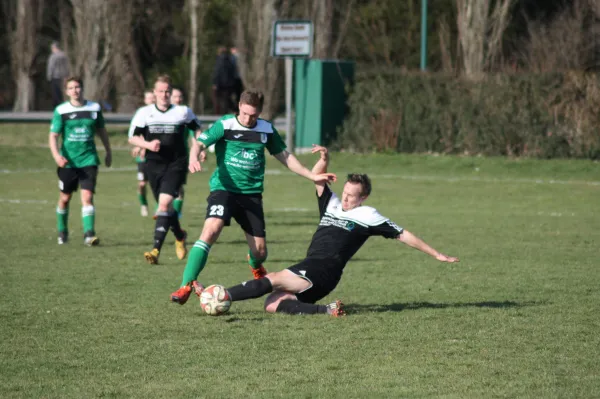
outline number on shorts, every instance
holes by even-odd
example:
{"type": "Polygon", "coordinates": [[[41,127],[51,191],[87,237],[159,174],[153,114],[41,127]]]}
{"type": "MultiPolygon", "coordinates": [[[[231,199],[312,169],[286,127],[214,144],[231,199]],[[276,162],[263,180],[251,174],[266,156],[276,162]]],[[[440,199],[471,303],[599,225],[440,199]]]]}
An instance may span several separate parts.
{"type": "Polygon", "coordinates": [[[209,216],[215,216],[215,215],[219,216],[223,216],[224,212],[224,207],[221,205],[213,205],[210,207],[210,211],[209,216]]]}

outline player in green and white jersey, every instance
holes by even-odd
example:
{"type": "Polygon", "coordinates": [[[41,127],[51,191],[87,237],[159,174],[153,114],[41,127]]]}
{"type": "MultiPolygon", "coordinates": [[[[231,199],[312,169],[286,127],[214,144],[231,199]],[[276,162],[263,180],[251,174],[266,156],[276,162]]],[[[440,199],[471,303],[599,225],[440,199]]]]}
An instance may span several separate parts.
{"type": "MultiPolygon", "coordinates": [[[[183,185],[185,185],[187,181],[187,175],[182,185],[180,188],[178,197],[173,200],[173,207],[177,213],[179,218],[181,218],[185,193],[183,185]]],[[[173,87],[171,97],[171,103],[175,105],[184,105],[184,99],[183,92],[180,88],[173,87]]],[[[188,140],[185,140],[185,144],[188,152],[189,152],[189,140],[196,140],[195,131],[187,128],[188,140]]]]}
{"type": "MultiPolygon", "coordinates": [[[[148,206],[147,193],[148,177],[145,169],[145,161],[146,163],[145,154],[146,150],[139,147],[132,147],[131,155],[136,159],[137,166],[138,194],[138,198],[140,205],[140,214],[144,217],[148,216],[148,206]]],[[[152,90],[147,90],[144,94],[144,104],[149,105],[155,103],[155,97],[152,90]]]]}
{"type": "Polygon", "coordinates": [[[202,287],[197,285],[196,279],[206,263],[211,246],[215,243],[223,228],[234,218],[244,231],[249,247],[248,260],[255,279],[264,277],[267,273],[262,263],[267,259],[266,237],[262,198],[265,164],[265,149],[290,170],[312,181],[324,183],[335,181],[336,175],[329,173],[316,174],[304,167],[295,156],[286,151],[286,146],[271,122],[259,118],[264,102],[264,96],[260,91],[246,90],[241,94],[238,115],[225,115],[210,128],[199,135],[197,144],[191,148],[189,159],[189,169],[192,174],[201,170],[199,158],[204,156],[203,152],[208,146],[215,144],[217,167],[210,180],[210,194],[207,200],[208,204],[206,218],[201,235],[190,252],[180,288],[171,295],[171,301],[184,305],[193,289],[198,295],[202,287]]]}
{"type": "Polygon", "coordinates": [[[66,80],[66,91],[69,101],[61,104],[55,108],[50,130],[49,144],[52,155],[58,167],[57,172],[59,179],[60,194],[56,211],[57,217],[58,244],[63,244],[67,242],[69,233],[68,226],[69,204],[74,191],[81,185],[82,219],[85,245],[90,246],[98,245],[99,241],[95,231],[95,209],[93,201],[98,171],[99,159],[94,138],[97,133],[106,150],[105,165],[109,168],[112,162],[111,146],[104,125],[104,120],[100,104],[84,99],[83,92],[82,79],[75,77],[71,77],[66,80]],[[59,149],[59,136],[62,142],[59,149]]]}

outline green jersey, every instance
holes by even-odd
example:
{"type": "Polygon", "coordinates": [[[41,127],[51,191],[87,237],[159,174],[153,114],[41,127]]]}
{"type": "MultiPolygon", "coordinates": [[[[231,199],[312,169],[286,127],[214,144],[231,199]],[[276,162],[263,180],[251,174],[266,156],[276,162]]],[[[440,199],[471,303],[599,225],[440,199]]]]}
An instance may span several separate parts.
{"type": "Polygon", "coordinates": [[[97,128],[104,128],[104,120],[100,105],[94,102],[88,101],[81,107],[73,106],[70,102],[66,102],[56,107],[54,111],[53,118],[51,123],[50,132],[61,134],[62,143],[59,153],[69,161],[66,167],[75,168],[81,168],[89,166],[95,166],[99,164],[99,160],[94,139],[97,128]]]}
{"type": "Polygon", "coordinates": [[[215,152],[217,163],[217,167],[209,182],[211,192],[218,190],[225,190],[233,193],[250,194],[262,193],[265,167],[265,147],[272,156],[278,154],[286,149],[285,144],[272,124],[266,120],[258,119],[256,125],[251,128],[241,125],[235,115],[225,115],[220,119],[209,129],[201,134],[197,139],[207,147],[215,143],[215,152]]]}

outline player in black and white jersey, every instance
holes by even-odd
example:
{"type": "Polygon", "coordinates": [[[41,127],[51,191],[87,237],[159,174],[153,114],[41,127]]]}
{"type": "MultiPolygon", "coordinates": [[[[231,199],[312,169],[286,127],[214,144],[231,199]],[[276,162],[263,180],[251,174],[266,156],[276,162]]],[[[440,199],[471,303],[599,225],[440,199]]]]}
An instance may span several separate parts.
{"type": "MultiPolygon", "coordinates": [[[[443,262],[458,262],[458,258],[442,254],[408,231],[397,225],[382,215],[374,208],[362,205],[371,192],[371,182],[366,174],[349,174],[340,200],[325,183],[316,183],[317,195],[320,218],[319,226],[314,234],[305,259],[299,263],[279,272],[270,273],[262,279],[248,281],[228,289],[232,302],[260,297],[268,293],[273,293],[265,300],[265,310],[270,313],[307,314],[327,313],[336,316],[345,315],[342,304],[339,300],[327,305],[318,305],[314,303],[329,294],[339,283],[345,266],[352,257],[371,236],[379,236],[400,241],[429,255],[443,262]]],[[[320,152],[321,156],[311,171],[316,174],[326,173],[329,158],[327,149],[320,146],[313,146],[313,153],[320,152]]]]}
{"type": "MultiPolygon", "coordinates": [[[[153,194],[158,204],[156,224],[154,234],[154,245],[152,250],[144,253],[146,260],[151,264],[156,264],[164,241],[170,228],[176,237],[176,254],[179,259],[184,259],[187,253],[185,245],[186,232],[181,228],[177,214],[172,205],[186,176],[188,165],[187,128],[200,134],[200,124],[192,110],[185,106],[171,104],[171,92],[172,88],[170,78],[166,75],[161,75],[156,80],[154,85],[155,103],[138,109],[131,123],[129,131],[129,141],[132,145],[146,149],[146,171],[153,194]]],[[[201,152],[202,161],[206,154],[201,152]]]]}

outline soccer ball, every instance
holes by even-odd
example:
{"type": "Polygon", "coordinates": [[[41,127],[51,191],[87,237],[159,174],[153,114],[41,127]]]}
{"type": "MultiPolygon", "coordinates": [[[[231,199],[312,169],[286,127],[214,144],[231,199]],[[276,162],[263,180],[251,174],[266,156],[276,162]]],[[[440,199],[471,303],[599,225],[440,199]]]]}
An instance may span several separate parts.
{"type": "Polygon", "coordinates": [[[203,290],[200,296],[200,305],[204,312],[209,315],[216,316],[227,312],[231,305],[231,299],[226,289],[221,285],[212,285],[203,290]]]}

